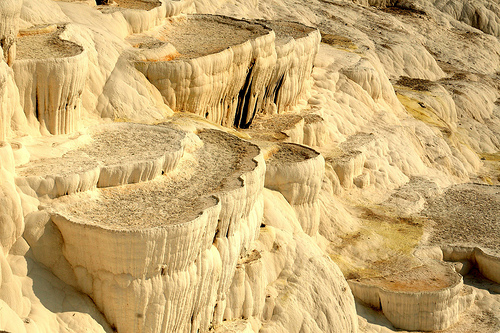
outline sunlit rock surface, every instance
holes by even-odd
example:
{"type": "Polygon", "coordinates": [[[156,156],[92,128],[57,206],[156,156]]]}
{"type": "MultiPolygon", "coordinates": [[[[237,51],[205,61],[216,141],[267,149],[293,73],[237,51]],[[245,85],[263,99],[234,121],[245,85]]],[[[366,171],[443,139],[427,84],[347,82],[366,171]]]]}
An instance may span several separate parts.
{"type": "Polygon", "coordinates": [[[499,268],[500,212],[500,81],[499,5],[494,1],[393,1],[389,0],[329,1],[254,0],[100,1],[11,0],[0,3],[0,240],[0,331],[15,332],[390,332],[399,330],[496,333],[500,328],[499,268]]]}

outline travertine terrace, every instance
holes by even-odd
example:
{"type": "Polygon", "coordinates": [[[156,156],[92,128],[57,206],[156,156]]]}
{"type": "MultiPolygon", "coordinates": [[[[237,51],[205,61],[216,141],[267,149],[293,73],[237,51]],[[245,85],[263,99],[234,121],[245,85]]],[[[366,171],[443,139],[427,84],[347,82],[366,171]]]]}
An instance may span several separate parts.
{"type": "Polygon", "coordinates": [[[320,39],[319,33],[316,29],[288,22],[253,22],[212,15],[192,15],[185,18],[174,18],[157,33],[156,38],[172,45],[174,49],[160,58],[155,57],[136,62],[136,66],[161,92],[166,104],[176,111],[187,111],[196,113],[216,123],[244,128],[249,127],[256,114],[282,112],[295,104],[300,95],[304,93],[304,87],[311,74],[313,60],[316,54],[320,39]],[[273,25],[283,26],[277,30],[278,38],[272,29],[273,25]]]}
{"type": "Polygon", "coordinates": [[[12,333],[63,332],[127,333],[202,332],[292,332],[385,333],[399,331],[422,331],[499,333],[500,321],[500,5],[492,0],[463,1],[309,0],[4,0],[0,1],[0,279],[0,331],[12,333]]]}

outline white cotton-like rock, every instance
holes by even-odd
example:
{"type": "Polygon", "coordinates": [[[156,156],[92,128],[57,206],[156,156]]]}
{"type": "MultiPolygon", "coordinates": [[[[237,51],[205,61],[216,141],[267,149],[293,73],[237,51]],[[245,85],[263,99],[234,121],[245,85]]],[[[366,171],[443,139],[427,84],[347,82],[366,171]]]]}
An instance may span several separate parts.
{"type": "Polygon", "coordinates": [[[318,48],[320,36],[318,31],[295,23],[283,22],[262,21],[264,25],[275,29],[279,39],[275,39],[275,33],[255,23],[214,16],[198,16],[170,21],[156,37],[172,43],[176,50],[164,60],[155,58],[137,61],[136,66],[161,92],[166,103],[175,111],[187,111],[195,113],[224,126],[248,127],[257,113],[267,112],[269,113],[284,112],[297,103],[300,97],[304,94],[318,48]],[[198,51],[181,37],[199,30],[198,37],[218,28],[221,39],[214,38],[217,34],[205,38],[212,38],[211,45],[212,52],[205,52],[202,45],[198,51]],[[224,38],[231,26],[239,33],[224,38]]]}
{"type": "Polygon", "coordinates": [[[280,193],[264,189],[265,202],[264,217],[254,249],[240,259],[236,268],[230,289],[227,295],[226,321],[223,327],[233,318],[241,317],[257,331],[272,332],[278,331],[295,332],[306,330],[313,332],[353,332],[357,330],[357,319],[355,315],[353,298],[339,270],[333,262],[321,255],[318,246],[308,243],[309,237],[302,230],[293,208],[280,193]],[[314,277],[318,275],[328,275],[329,284],[322,284],[314,277]],[[254,327],[255,319],[259,320],[262,326],[254,327]]]}
{"type": "Polygon", "coordinates": [[[21,134],[26,133],[35,134],[37,133],[27,126],[27,121],[19,99],[19,93],[14,78],[12,69],[8,67],[4,61],[0,60],[0,108],[3,110],[0,114],[0,140],[4,140],[16,134],[21,134]]]}
{"type": "MultiPolygon", "coordinates": [[[[131,9],[124,8],[119,11],[123,16],[129,25],[132,32],[137,33],[150,30],[164,22],[165,18],[177,16],[184,13],[191,13],[193,10],[193,0],[164,0],[159,2],[157,6],[149,10],[131,9]]],[[[116,7],[111,7],[111,13],[113,13],[116,7]]],[[[105,14],[107,9],[102,9],[105,14]]]]}
{"type": "Polygon", "coordinates": [[[500,279],[499,277],[500,267],[500,260],[499,256],[490,253],[479,247],[455,246],[442,246],[441,249],[444,261],[445,260],[453,262],[466,261],[471,263],[476,266],[481,273],[487,278],[498,283],[500,279]]]}
{"type": "Polygon", "coordinates": [[[216,16],[191,15],[186,18],[173,20],[159,31],[158,38],[172,43],[179,54],[168,61],[136,61],[136,68],[145,75],[162,94],[166,104],[175,111],[186,111],[198,114],[216,123],[228,126],[248,127],[255,114],[264,109],[265,87],[271,75],[276,59],[276,51],[274,47],[274,33],[267,28],[255,23],[216,16]],[[182,39],[192,30],[211,37],[213,46],[216,52],[208,52],[201,46],[197,49],[182,39]],[[223,39],[229,32],[237,31],[234,41],[223,39]]]}
{"type": "Polygon", "coordinates": [[[14,332],[25,333],[26,331],[24,323],[20,317],[11,309],[5,301],[0,299],[0,329],[9,332],[14,332]]]}
{"type": "Polygon", "coordinates": [[[500,260],[499,256],[494,256],[490,254],[479,248],[474,249],[474,257],[480,272],[487,278],[497,283],[500,283],[500,260]]]}
{"type": "Polygon", "coordinates": [[[29,152],[23,144],[19,142],[10,142],[13,154],[16,167],[25,164],[29,162],[30,158],[30,154],[29,152]]]}
{"type": "Polygon", "coordinates": [[[0,226],[1,230],[0,235],[0,244],[3,248],[3,252],[7,254],[11,247],[16,241],[23,231],[24,225],[22,208],[20,199],[13,181],[13,173],[14,159],[11,147],[8,143],[0,141],[0,204],[0,226]]]}
{"type": "Polygon", "coordinates": [[[275,44],[277,59],[270,81],[266,88],[266,112],[273,113],[283,113],[296,104],[299,98],[304,94],[307,82],[310,78],[314,60],[318,51],[321,38],[319,31],[315,29],[295,22],[279,21],[267,21],[263,20],[262,23],[272,29],[276,34],[275,44]]]}
{"type": "Polygon", "coordinates": [[[453,17],[453,18],[463,22],[488,34],[495,36],[500,36],[500,6],[494,1],[489,0],[481,1],[456,1],[452,2],[439,0],[433,0],[429,3],[439,10],[453,17]]]}
{"type": "Polygon", "coordinates": [[[55,202],[48,223],[39,212],[32,216],[26,234],[36,256],[64,280],[72,277],[63,268],[67,260],[79,288],[90,295],[112,325],[125,332],[171,332],[193,330],[207,331],[211,325],[221,322],[225,309],[226,296],[239,258],[245,255],[257,236],[263,212],[263,195],[265,163],[258,147],[221,132],[206,130],[198,133],[204,144],[195,153],[211,159],[210,153],[219,153],[218,140],[226,140],[229,148],[224,154],[230,154],[221,162],[234,163],[242,157],[232,151],[246,152],[239,168],[225,167],[228,179],[223,177],[222,191],[204,187],[182,192],[184,172],[206,173],[205,167],[189,171],[197,165],[185,160],[179,176],[165,176],[150,182],[103,189],[96,198],[91,193],[62,197],[55,202]],[[110,203],[131,209],[127,215],[117,219],[107,216],[110,203]],[[158,212],[167,208],[167,214],[162,220],[148,212],[149,206],[158,212]],[[62,256],[47,256],[46,248],[55,247],[52,253],[61,253],[57,248],[62,241],[62,256]],[[198,198],[182,198],[191,193],[208,193],[198,198]],[[87,244],[96,240],[99,245],[89,249],[87,244]],[[138,200],[148,200],[152,202],[137,206],[138,200]],[[144,212],[136,216],[136,209],[144,212]],[[178,200],[184,200],[185,208],[178,200]],[[181,191],[176,194],[168,191],[181,191]],[[60,267],[54,267],[56,261],[60,267]]]}
{"type": "Polygon", "coordinates": [[[70,21],[70,19],[63,12],[58,5],[58,2],[47,0],[23,0],[21,13],[20,17],[22,21],[23,28],[27,28],[30,26],[38,26],[46,24],[62,23],[66,23],[70,21]]]}

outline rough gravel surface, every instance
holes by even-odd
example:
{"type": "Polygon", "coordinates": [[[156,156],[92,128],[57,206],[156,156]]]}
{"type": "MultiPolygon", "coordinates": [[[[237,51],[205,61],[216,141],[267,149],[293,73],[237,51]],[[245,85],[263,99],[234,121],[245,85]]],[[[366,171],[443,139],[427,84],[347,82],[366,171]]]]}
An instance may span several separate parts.
{"type": "Polygon", "coordinates": [[[35,160],[17,169],[18,176],[39,176],[75,174],[92,169],[99,164],[109,166],[123,164],[138,161],[153,160],[162,156],[169,151],[181,150],[180,141],[185,134],[177,130],[165,127],[141,125],[136,126],[132,125],[121,126],[118,124],[114,127],[106,127],[102,130],[98,129],[92,135],[93,142],[76,150],[70,151],[61,157],[35,160]]]}
{"type": "Polygon", "coordinates": [[[82,47],[72,42],[60,39],[59,36],[62,28],[50,33],[35,34],[24,36],[16,40],[16,59],[39,59],[60,58],[71,57],[79,54],[83,51],[82,47]]]}
{"type": "Polygon", "coordinates": [[[182,223],[194,219],[206,208],[215,205],[217,201],[214,196],[223,191],[227,191],[242,186],[240,178],[242,174],[255,168],[256,164],[253,159],[259,152],[257,147],[232,135],[217,130],[207,130],[198,134],[205,144],[193,154],[192,158],[181,161],[176,171],[148,182],[101,189],[96,190],[96,195],[89,199],[79,194],[71,198],[61,198],[56,205],[57,209],[72,220],[87,224],[104,226],[111,229],[128,229],[147,228],[182,223]]]}
{"type": "Polygon", "coordinates": [[[422,214],[435,222],[431,236],[430,242],[437,245],[456,244],[460,244],[472,246],[479,246],[492,250],[498,254],[500,253],[500,186],[473,184],[460,184],[449,188],[442,196],[429,200],[422,214]]]}
{"type": "Polygon", "coordinates": [[[297,39],[305,37],[311,32],[316,29],[295,22],[291,22],[280,20],[258,20],[265,25],[269,27],[275,32],[276,38],[276,45],[280,45],[285,44],[292,38],[297,39]]]}
{"type": "Polygon", "coordinates": [[[282,143],[284,144],[279,144],[279,149],[265,162],[274,165],[286,163],[295,163],[307,160],[318,156],[319,153],[309,148],[296,144],[282,143]]]}
{"type": "Polygon", "coordinates": [[[204,56],[210,54],[218,53],[231,46],[238,45],[255,38],[269,33],[269,30],[260,25],[243,21],[234,20],[217,16],[192,15],[185,19],[178,19],[172,20],[170,24],[166,25],[158,37],[162,40],[171,43],[177,50],[181,54],[180,59],[186,59],[204,56]]]}

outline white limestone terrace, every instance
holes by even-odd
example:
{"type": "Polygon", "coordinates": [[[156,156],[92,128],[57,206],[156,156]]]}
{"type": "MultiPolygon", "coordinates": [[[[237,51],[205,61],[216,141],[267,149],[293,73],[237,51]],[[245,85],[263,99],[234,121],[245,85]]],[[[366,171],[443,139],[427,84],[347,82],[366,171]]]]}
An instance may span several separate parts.
{"type": "Polygon", "coordinates": [[[268,115],[258,115],[254,120],[249,128],[246,132],[255,140],[261,140],[273,142],[278,141],[294,143],[320,147],[325,145],[328,141],[328,131],[324,119],[312,110],[308,110],[300,113],[295,113],[291,112],[287,113],[268,115]]]}
{"type": "MultiPolygon", "coordinates": [[[[162,177],[153,181],[108,188],[99,190],[100,196],[94,200],[85,200],[68,206],[73,219],[86,220],[88,224],[100,225],[114,230],[143,228],[180,223],[185,220],[191,220],[208,206],[213,206],[218,201],[211,197],[219,191],[230,191],[243,185],[239,176],[254,169],[257,163],[252,160],[258,153],[258,148],[231,135],[218,131],[208,130],[197,134],[203,140],[204,146],[197,153],[195,166],[181,163],[183,167],[170,177],[162,177]],[[224,162],[216,168],[212,167],[216,161],[224,162]],[[223,148],[215,146],[219,143],[223,148]]],[[[103,162],[110,165],[129,162],[132,158],[144,159],[155,157],[174,142],[180,142],[169,131],[158,131],[157,133],[137,132],[132,135],[133,139],[127,138],[129,132],[120,132],[121,139],[114,132],[101,132],[101,137],[97,137],[98,143],[81,150],[103,157],[108,156],[103,162]],[[145,152],[143,157],[137,144],[138,137],[145,145],[160,140],[164,142],[163,146],[145,152]],[[130,155],[130,151],[136,152],[139,156],[130,155]]],[[[162,126],[155,126],[161,130],[162,126]]]]}
{"type": "Polygon", "coordinates": [[[35,26],[25,29],[19,31],[17,43],[17,59],[39,59],[62,58],[75,56],[83,52],[83,48],[75,43],[59,38],[59,36],[64,30],[64,26],[57,27],[55,24],[46,24],[48,25],[35,26]]]}
{"type": "Polygon", "coordinates": [[[448,265],[436,262],[428,262],[401,272],[383,277],[352,280],[347,280],[356,298],[373,307],[382,311],[389,321],[396,327],[408,330],[430,331],[441,330],[449,327],[459,321],[460,314],[473,304],[475,297],[474,291],[469,286],[464,286],[462,276],[448,265]]]}
{"type": "Polygon", "coordinates": [[[296,163],[311,159],[316,157],[320,155],[318,152],[308,147],[296,144],[290,143],[283,143],[279,144],[276,150],[271,152],[270,157],[265,161],[269,165],[280,165],[288,163],[296,163]]]}
{"type": "Polygon", "coordinates": [[[306,84],[311,76],[314,60],[318,52],[321,39],[321,35],[318,29],[314,28],[295,22],[280,20],[257,20],[272,29],[275,33],[275,44],[277,55],[277,60],[270,83],[267,87],[266,94],[266,101],[269,105],[265,108],[267,112],[276,113],[281,113],[287,111],[290,107],[295,105],[302,95],[306,90],[306,84]]]}
{"type": "Polygon", "coordinates": [[[129,25],[133,33],[139,33],[150,30],[160,25],[166,17],[174,17],[184,13],[188,13],[192,12],[193,0],[154,0],[150,1],[132,0],[116,0],[112,1],[104,0],[96,0],[98,10],[105,14],[113,14],[117,12],[121,13],[129,25]]]}
{"type": "Polygon", "coordinates": [[[17,168],[17,184],[22,187],[32,189],[39,196],[47,195],[52,198],[76,192],[80,192],[99,187],[117,186],[123,184],[140,182],[153,179],[160,175],[174,170],[184,153],[184,133],[176,129],[164,126],[153,126],[128,123],[117,123],[95,127],[91,131],[91,141],[87,144],[69,151],[61,157],[45,158],[35,160],[17,168]]]}
{"type": "Polygon", "coordinates": [[[262,215],[262,193],[265,164],[259,148],[232,135],[215,130],[203,130],[197,134],[203,143],[190,157],[183,159],[175,172],[147,182],[100,189],[93,193],[80,193],[56,199],[50,207],[52,221],[60,231],[65,243],[63,254],[75,272],[80,288],[90,295],[109,322],[121,332],[151,332],[208,331],[218,316],[216,309],[224,313],[225,294],[229,288],[237,262],[257,235],[262,215]],[[109,290],[120,291],[111,296],[109,290]],[[87,246],[91,240],[96,246],[87,246]]]}
{"type": "Polygon", "coordinates": [[[472,247],[480,247],[488,250],[498,256],[500,255],[500,245],[498,241],[500,237],[500,186],[475,184],[458,184],[447,189],[443,195],[432,198],[428,201],[422,214],[435,222],[429,244],[440,246],[443,245],[458,245],[472,247]]]}
{"type": "Polygon", "coordinates": [[[174,45],[179,53],[179,59],[189,59],[201,57],[211,54],[221,52],[229,47],[244,43],[251,39],[269,34],[270,30],[258,24],[243,20],[239,20],[227,17],[210,15],[190,15],[184,18],[175,19],[171,20],[169,24],[162,27],[157,36],[158,38],[174,45]]]}
{"type": "Polygon", "coordinates": [[[119,9],[131,9],[150,10],[157,7],[161,6],[162,2],[158,1],[152,1],[130,0],[114,0],[110,3],[115,6],[109,6],[109,4],[101,4],[98,2],[105,2],[103,1],[97,1],[97,4],[101,6],[99,9],[104,12],[108,12],[114,8],[119,9]]]}
{"type": "Polygon", "coordinates": [[[248,21],[213,15],[190,15],[186,17],[173,19],[159,30],[154,37],[173,46],[170,48],[157,44],[154,52],[141,52],[137,57],[136,68],[146,76],[160,91],[166,104],[176,111],[185,111],[195,113],[223,126],[248,128],[257,114],[264,113],[281,113],[287,111],[297,103],[306,91],[314,60],[318,50],[321,37],[318,30],[294,22],[278,21],[248,21]],[[279,34],[277,40],[274,30],[279,34]]]}
{"type": "Polygon", "coordinates": [[[178,53],[172,61],[136,61],[136,68],[146,76],[161,92],[166,104],[175,111],[186,111],[198,114],[214,122],[227,126],[243,127],[248,126],[256,112],[264,108],[265,87],[269,82],[276,59],[276,51],[274,45],[274,34],[269,28],[257,23],[220,16],[206,15],[188,15],[190,16],[170,20],[158,33],[156,37],[173,45],[178,53]]]}
{"type": "Polygon", "coordinates": [[[88,66],[88,58],[83,48],[75,43],[60,38],[61,33],[65,30],[64,26],[57,27],[53,25],[42,25],[21,31],[17,40],[17,59],[13,64],[14,78],[20,94],[20,101],[29,124],[35,128],[40,128],[41,133],[60,134],[67,134],[75,131],[80,115],[81,96],[87,78],[88,66]]]}
{"type": "Polygon", "coordinates": [[[279,143],[276,148],[270,150],[270,156],[267,160],[266,178],[265,185],[267,188],[281,192],[286,199],[294,209],[304,232],[312,236],[318,232],[320,220],[320,209],[318,199],[325,171],[325,162],[323,157],[316,151],[308,147],[290,143],[279,143]]]}

